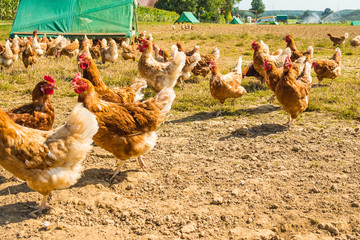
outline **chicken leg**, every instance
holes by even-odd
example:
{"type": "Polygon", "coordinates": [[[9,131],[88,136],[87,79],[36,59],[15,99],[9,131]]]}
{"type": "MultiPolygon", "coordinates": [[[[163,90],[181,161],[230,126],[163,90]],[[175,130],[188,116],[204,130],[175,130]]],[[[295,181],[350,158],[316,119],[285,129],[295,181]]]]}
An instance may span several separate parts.
{"type": "Polygon", "coordinates": [[[124,164],[126,160],[121,160],[120,164],[119,164],[114,172],[114,173],[110,179],[110,182],[114,181],[113,180],[120,171],[121,168],[124,164]]]}
{"type": "MultiPolygon", "coordinates": [[[[122,166],[123,166],[126,160],[121,160],[120,164],[119,164],[114,173],[110,179],[110,182],[114,181],[113,180],[120,171],[122,166]]],[[[142,156],[139,156],[138,158],[138,162],[140,166],[143,170],[144,171],[147,173],[146,167],[142,158],[142,156]]]]}
{"type": "Polygon", "coordinates": [[[35,216],[36,213],[41,212],[46,209],[49,209],[50,208],[48,204],[47,203],[49,195],[44,195],[41,203],[40,207],[33,207],[37,210],[31,212],[29,215],[31,216],[35,216]]]}
{"type": "Polygon", "coordinates": [[[293,121],[293,117],[292,119],[291,115],[289,115],[289,119],[287,123],[284,125],[287,125],[290,130],[291,126],[291,125],[293,121]]]}
{"type": "Polygon", "coordinates": [[[221,104],[219,109],[216,115],[217,118],[220,114],[221,115],[222,110],[221,112],[223,104],[221,104]]]}
{"type": "Polygon", "coordinates": [[[138,162],[140,166],[143,170],[143,171],[147,173],[146,167],[142,158],[142,156],[139,156],[138,158],[138,162]]]}

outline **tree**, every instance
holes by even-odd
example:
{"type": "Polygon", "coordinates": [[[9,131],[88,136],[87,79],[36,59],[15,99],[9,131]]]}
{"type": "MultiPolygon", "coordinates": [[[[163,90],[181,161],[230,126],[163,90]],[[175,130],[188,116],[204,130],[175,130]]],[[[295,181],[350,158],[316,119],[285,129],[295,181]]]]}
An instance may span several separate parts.
{"type": "Polygon", "coordinates": [[[310,16],[311,15],[311,11],[310,10],[306,10],[300,17],[302,19],[304,19],[310,16]]]}
{"type": "Polygon", "coordinates": [[[321,15],[322,18],[324,18],[334,12],[329,8],[326,8],[322,14],[321,15]]]}
{"type": "Polygon", "coordinates": [[[168,0],[159,0],[155,3],[155,7],[161,9],[172,11],[174,11],[180,14],[185,11],[195,12],[197,8],[197,1],[195,0],[180,0],[176,1],[168,0]]]}
{"type": "Polygon", "coordinates": [[[251,5],[250,11],[251,10],[255,10],[257,11],[256,14],[254,14],[257,18],[257,14],[258,15],[265,12],[265,6],[263,2],[261,1],[263,0],[252,0],[251,5]]]}

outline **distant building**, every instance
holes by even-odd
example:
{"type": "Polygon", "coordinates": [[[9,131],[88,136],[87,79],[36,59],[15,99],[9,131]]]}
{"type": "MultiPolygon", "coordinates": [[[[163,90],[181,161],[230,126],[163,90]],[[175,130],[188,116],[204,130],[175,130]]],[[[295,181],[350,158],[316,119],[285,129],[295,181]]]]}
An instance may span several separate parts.
{"type": "Polygon", "coordinates": [[[138,4],[141,6],[150,7],[154,7],[154,6],[157,1],[158,0],[138,0],[138,4]]]}

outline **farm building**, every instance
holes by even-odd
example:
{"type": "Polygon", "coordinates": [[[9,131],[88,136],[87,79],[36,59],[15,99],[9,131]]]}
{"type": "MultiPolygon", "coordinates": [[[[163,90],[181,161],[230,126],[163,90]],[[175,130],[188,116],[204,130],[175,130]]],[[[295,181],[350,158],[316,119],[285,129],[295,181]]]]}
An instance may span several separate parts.
{"type": "Polygon", "coordinates": [[[136,0],[100,0],[96,1],[84,0],[54,0],[50,1],[34,0],[21,0],[19,3],[16,16],[11,30],[10,37],[12,37],[16,34],[20,36],[30,36],[34,30],[38,30],[38,36],[45,33],[49,36],[63,35],[72,39],[77,38],[82,38],[85,34],[90,38],[117,37],[131,37],[138,34],[136,14],[136,0]]]}
{"type": "Polygon", "coordinates": [[[183,12],[181,16],[174,22],[177,23],[200,23],[198,19],[196,18],[192,12],[183,12]]]}
{"type": "Polygon", "coordinates": [[[229,23],[232,24],[242,24],[244,23],[240,20],[242,19],[237,18],[233,18],[231,22],[229,23]]]}

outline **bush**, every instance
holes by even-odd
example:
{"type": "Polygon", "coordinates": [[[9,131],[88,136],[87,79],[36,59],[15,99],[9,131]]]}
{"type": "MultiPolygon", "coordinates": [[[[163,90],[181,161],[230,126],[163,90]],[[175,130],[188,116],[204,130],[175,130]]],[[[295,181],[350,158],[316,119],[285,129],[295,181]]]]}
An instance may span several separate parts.
{"type": "Polygon", "coordinates": [[[175,13],[177,12],[162,10],[158,9],[149,7],[144,7],[138,6],[136,11],[137,13],[137,17],[138,21],[149,22],[174,22],[179,18],[179,14],[175,13]]]}
{"type": "Polygon", "coordinates": [[[0,18],[1,20],[5,20],[14,19],[15,18],[15,14],[18,4],[19,0],[1,0],[0,3],[0,18]]]}

